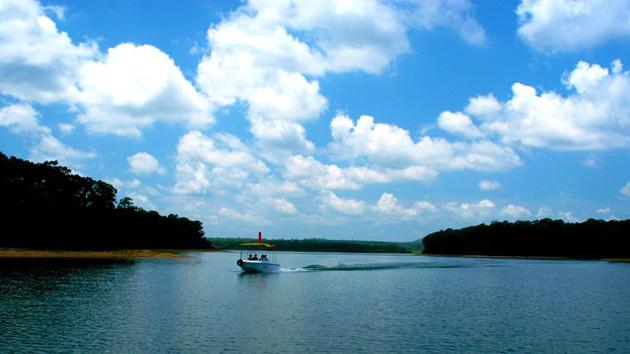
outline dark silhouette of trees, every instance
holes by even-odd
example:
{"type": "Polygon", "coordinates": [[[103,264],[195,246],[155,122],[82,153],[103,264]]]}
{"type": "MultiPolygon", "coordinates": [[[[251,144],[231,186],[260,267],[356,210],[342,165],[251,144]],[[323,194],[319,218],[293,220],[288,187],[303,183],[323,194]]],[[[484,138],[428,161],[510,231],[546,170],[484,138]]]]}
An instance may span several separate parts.
{"type": "Polygon", "coordinates": [[[519,221],[512,223],[505,221],[468,227],[457,230],[449,229],[439,231],[428,235],[423,239],[424,253],[431,254],[517,256],[559,257],[602,259],[600,258],[625,258],[630,257],[630,220],[618,221],[607,221],[590,219],[581,223],[566,223],[561,220],[542,219],[535,221],[519,221]]]}
{"type": "Polygon", "coordinates": [[[201,222],[174,215],[163,216],[154,211],[148,211],[134,206],[130,197],[124,197],[116,204],[116,189],[108,183],[74,174],[68,168],[61,166],[55,161],[36,163],[0,154],[0,247],[15,247],[79,249],[158,248],[211,248],[210,242],[205,239],[201,222]]]}
{"type": "MultiPolygon", "coordinates": [[[[285,239],[266,240],[275,246],[272,250],[283,251],[316,252],[381,253],[410,253],[414,250],[419,249],[420,241],[402,243],[373,241],[339,240],[317,239],[312,238],[310,239],[293,239],[289,240],[285,239]]],[[[239,238],[211,238],[213,246],[222,249],[240,249],[242,243],[253,241],[251,239],[239,238]]]]}

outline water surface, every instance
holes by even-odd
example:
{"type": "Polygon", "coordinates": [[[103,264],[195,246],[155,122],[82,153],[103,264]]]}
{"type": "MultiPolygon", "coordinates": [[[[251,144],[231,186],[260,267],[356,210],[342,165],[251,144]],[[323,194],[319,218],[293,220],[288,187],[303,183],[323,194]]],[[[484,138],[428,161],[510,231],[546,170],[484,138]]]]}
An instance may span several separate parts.
{"type": "Polygon", "coordinates": [[[325,253],[283,253],[277,258],[284,269],[277,274],[240,274],[235,264],[238,253],[197,253],[194,258],[179,260],[143,260],[131,263],[71,263],[28,265],[0,264],[0,352],[207,352],[230,351],[269,353],[322,352],[436,352],[520,352],[574,353],[579,352],[630,352],[630,265],[595,261],[564,261],[485,259],[325,253]]]}

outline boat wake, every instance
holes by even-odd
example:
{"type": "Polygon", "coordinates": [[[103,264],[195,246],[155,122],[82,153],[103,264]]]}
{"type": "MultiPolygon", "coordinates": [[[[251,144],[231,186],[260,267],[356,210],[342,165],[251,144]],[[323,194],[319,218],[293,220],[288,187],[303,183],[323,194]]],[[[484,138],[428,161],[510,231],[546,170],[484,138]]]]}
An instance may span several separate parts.
{"type": "Polygon", "coordinates": [[[280,272],[292,273],[297,272],[309,272],[332,271],[364,271],[375,270],[398,269],[420,269],[424,268],[428,269],[435,268],[462,268],[486,266],[495,266],[497,265],[485,264],[468,264],[439,262],[393,262],[391,263],[363,263],[347,264],[341,263],[331,266],[316,264],[295,268],[281,268],[280,272]]]}

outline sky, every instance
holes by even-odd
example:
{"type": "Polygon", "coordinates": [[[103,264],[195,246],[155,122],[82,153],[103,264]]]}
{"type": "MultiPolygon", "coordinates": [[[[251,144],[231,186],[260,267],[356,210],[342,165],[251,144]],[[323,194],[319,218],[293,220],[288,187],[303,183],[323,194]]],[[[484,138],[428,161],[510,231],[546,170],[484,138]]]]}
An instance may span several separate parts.
{"type": "Polygon", "coordinates": [[[522,0],[518,1],[420,0],[336,0],[308,1],[280,0],[218,1],[0,0],[0,152],[34,161],[57,160],[79,174],[107,181],[117,188],[119,198],[129,195],[137,206],[202,220],[207,237],[255,236],[259,229],[270,238],[317,238],[413,241],[433,231],[494,221],[551,218],[575,223],[590,218],[610,220],[630,218],[630,39],[630,3],[626,0],[522,0]]]}

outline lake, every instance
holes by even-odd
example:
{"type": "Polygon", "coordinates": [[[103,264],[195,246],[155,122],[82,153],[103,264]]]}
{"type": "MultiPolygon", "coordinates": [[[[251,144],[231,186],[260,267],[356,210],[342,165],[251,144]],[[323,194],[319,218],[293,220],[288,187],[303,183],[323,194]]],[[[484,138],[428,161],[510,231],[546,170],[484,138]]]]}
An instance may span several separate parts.
{"type": "Polygon", "coordinates": [[[630,264],[588,261],[487,259],[327,253],[282,253],[277,256],[284,270],[276,274],[240,274],[235,263],[239,253],[195,253],[189,259],[143,260],[127,263],[61,263],[19,266],[0,264],[0,353],[40,352],[90,352],[101,353],[180,352],[323,353],[401,353],[405,352],[452,353],[542,352],[563,353],[630,352],[630,264]]]}

